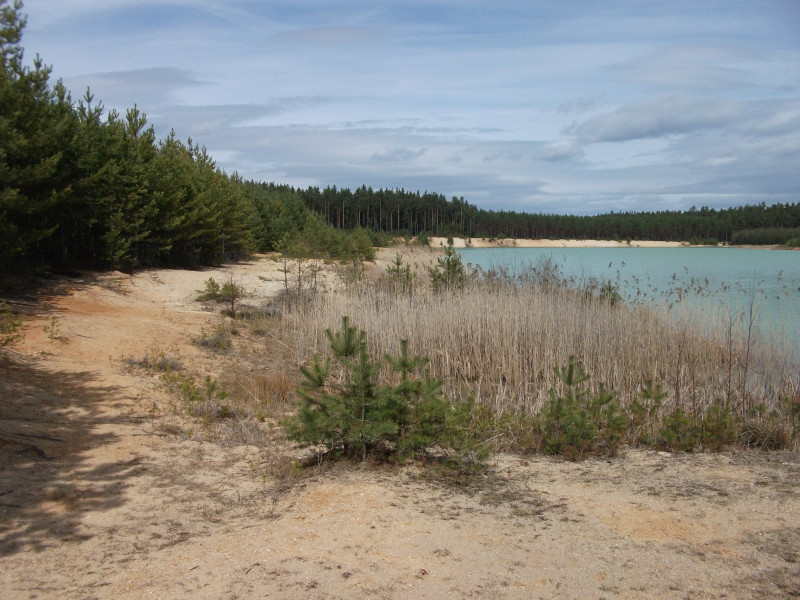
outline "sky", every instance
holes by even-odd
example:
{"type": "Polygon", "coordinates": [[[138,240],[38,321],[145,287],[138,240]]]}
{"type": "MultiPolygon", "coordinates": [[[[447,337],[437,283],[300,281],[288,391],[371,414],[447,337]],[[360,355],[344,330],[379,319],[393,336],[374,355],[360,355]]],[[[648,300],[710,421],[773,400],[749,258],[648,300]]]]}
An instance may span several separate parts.
{"type": "Polygon", "coordinates": [[[29,61],[38,53],[79,100],[88,88],[106,108],[124,112],[136,104],[162,139],[171,131],[206,148],[221,169],[248,179],[297,186],[398,188],[461,197],[480,208],[541,213],[590,214],[800,202],[800,3],[796,0],[547,0],[279,0],[26,0],[22,11],[29,17],[22,41],[29,61]]]}

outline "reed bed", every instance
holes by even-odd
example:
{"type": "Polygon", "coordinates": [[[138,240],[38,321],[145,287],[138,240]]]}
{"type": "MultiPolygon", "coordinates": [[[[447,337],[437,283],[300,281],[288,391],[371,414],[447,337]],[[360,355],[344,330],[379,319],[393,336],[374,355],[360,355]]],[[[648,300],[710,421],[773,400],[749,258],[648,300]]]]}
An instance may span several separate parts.
{"type": "Polygon", "coordinates": [[[417,276],[412,293],[400,293],[397,286],[382,273],[317,296],[285,313],[283,335],[298,357],[308,358],[327,349],[325,329],[337,329],[344,314],[350,316],[352,323],[367,332],[369,349],[374,356],[397,353],[400,339],[408,339],[410,352],[429,357],[431,374],[444,381],[446,391],[457,398],[474,397],[476,401],[491,408],[496,414],[535,414],[560,383],[553,369],[566,364],[571,356],[592,376],[591,385],[596,391],[601,383],[616,394],[624,407],[637,397],[650,381],[668,393],[665,409],[679,407],[691,414],[702,415],[718,398],[738,417],[781,412],[787,402],[800,402],[797,355],[791,341],[763,334],[748,315],[692,310],[673,303],[670,308],[627,306],[566,286],[545,269],[520,277],[471,275],[463,288],[433,294],[423,276],[417,276]]]}

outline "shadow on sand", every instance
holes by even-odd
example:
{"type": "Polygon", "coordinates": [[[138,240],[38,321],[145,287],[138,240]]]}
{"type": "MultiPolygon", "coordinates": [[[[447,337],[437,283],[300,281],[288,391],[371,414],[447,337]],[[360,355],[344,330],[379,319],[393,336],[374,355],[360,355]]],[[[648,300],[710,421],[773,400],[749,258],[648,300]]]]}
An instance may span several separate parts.
{"type": "Polygon", "coordinates": [[[55,544],[85,540],[89,536],[81,521],[87,511],[107,510],[122,505],[128,480],[144,470],[138,459],[106,462],[98,466],[88,466],[86,456],[91,450],[117,440],[113,425],[131,421],[117,413],[112,416],[103,411],[102,403],[115,393],[115,388],[101,388],[91,385],[92,373],[67,373],[48,370],[28,358],[0,354],[0,557],[28,550],[38,551],[55,544]]]}

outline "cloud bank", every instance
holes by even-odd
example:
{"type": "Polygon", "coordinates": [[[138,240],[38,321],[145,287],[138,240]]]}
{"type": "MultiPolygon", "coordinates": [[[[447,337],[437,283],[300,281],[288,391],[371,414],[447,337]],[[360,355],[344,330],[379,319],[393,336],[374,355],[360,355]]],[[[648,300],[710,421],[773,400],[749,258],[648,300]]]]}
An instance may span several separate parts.
{"type": "Polygon", "coordinates": [[[613,0],[609,3],[494,2],[426,0],[378,2],[333,1],[177,0],[168,4],[146,0],[27,0],[29,22],[23,41],[29,57],[39,53],[78,98],[88,86],[105,107],[122,111],[137,104],[162,137],[171,130],[206,147],[223,169],[250,178],[296,185],[398,187],[461,196],[485,208],[588,214],[606,211],[680,209],[703,205],[719,207],[758,202],[797,202],[800,183],[800,6],[792,0],[677,2],[659,5],[613,0]]]}

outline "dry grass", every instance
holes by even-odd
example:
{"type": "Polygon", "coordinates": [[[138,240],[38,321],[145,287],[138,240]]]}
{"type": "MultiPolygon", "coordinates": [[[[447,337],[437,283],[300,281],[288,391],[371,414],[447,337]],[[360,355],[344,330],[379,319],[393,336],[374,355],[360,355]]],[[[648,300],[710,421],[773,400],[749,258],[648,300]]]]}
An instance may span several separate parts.
{"type": "MultiPolygon", "coordinates": [[[[539,272],[522,284],[513,284],[507,279],[471,279],[463,290],[439,294],[430,293],[422,275],[417,277],[413,295],[395,293],[392,285],[381,285],[380,274],[368,282],[320,295],[285,315],[284,343],[306,358],[325,349],[325,328],[336,329],[343,315],[350,315],[353,324],[367,331],[370,349],[375,356],[398,351],[399,339],[408,339],[410,352],[428,356],[433,376],[443,379],[449,392],[462,398],[471,394],[498,413],[535,413],[559,382],[552,369],[567,363],[570,354],[592,375],[595,387],[600,382],[616,392],[624,405],[634,398],[650,379],[670,394],[666,406],[679,406],[699,416],[719,397],[736,413],[743,416],[759,405],[778,410],[782,399],[798,397],[797,365],[786,346],[758,334],[746,321],[723,314],[698,317],[697,313],[673,306],[668,314],[641,307],[620,306],[553,283],[539,272]]],[[[430,263],[429,252],[420,260],[430,263]]]]}

